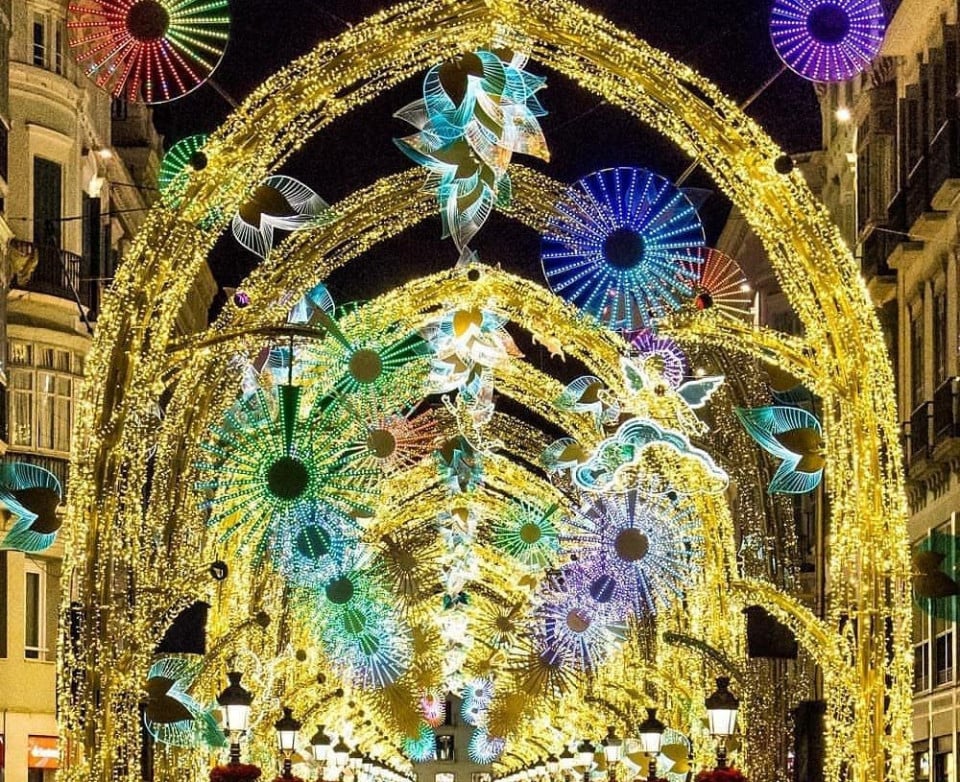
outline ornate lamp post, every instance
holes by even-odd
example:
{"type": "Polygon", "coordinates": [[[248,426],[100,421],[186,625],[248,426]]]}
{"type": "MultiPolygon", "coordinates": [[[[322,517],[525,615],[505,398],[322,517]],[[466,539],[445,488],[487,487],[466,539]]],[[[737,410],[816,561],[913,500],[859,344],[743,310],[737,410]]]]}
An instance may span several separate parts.
{"type": "Polygon", "coordinates": [[[291,767],[292,763],[291,759],[294,751],[297,735],[302,724],[292,716],[292,710],[288,707],[283,707],[283,716],[274,725],[278,738],[279,749],[283,757],[283,764],[282,777],[286,779],[292,779],[291,767]]]}
{"type": "Polygon", "coordinates": [[[325,733],[323,725],[319,725],[317,732],[310,738],[310,746],[314,761],[318,764],[319,769],[318,779],[322,780],[327,763],[331,760],[333,747],[331,738],[325,733]]]}
{"type": "Polygon", "coordinates": [[[577,758],[576,765],[583,767],[583,774],[584,782],[589,782],[589,778],[590,768],[594,761],[595,747],[588,739],[584,739],[577,747],[577,758]]]}
{"type": "Polygon", "coordinates": [[[656,708],[647,708],[647,717],[638,727],[638,732],[643,752],[650,755],[648,778],[649,782],[653,782],[656,778],[656,759],[661,749],[664,732],[666,728],[665,724],[656,718],[656,708]]]}
{"type": "Polygon", "coordinates": [[[569,772],[573,769],[576,762],[576,756],[571,751],[568,746],[565,746],[559,757],[560,769],[564,780],[567,780],[571,776],[569,772]]]}
{"type": "Polygon", "coordinates": [[[551,782],[558,782],[558,776],[560,769],[560,759],[555,754],[551,753],[547,758],[545,762],[547,773],[551,782]]]}
{"type": "Polygon", "coordinates": [[[739,701],[733,693],[729,691],[729,677],[718,677],[716,680],[717,690],[705,699],[708,716],[710,734],[716,741],[717,768],[726,768],[726,739],[734,734],[739,706],[739,701]]]}
{"type": "Polygon", "coordinates": [[[616,768],[622,757],[623,742],[617,735],[614,726],[609,726],[606,737],[601,741],[607,766],[609,782],[615,782],[616,778],[616,768]]]}
{"type": "Polygon", "coordinates": [[[243,675],[239,672],[232,671],[227,674],[229,684],[218,697],[217,701],[222,710],[224,730],[230,743],[229,762],[232,766],[240,763],[240,749],[239,740],[248,728],[249,717],[253,695],[239,684],[243,675]]]}
{"type": "Polygon", "coordinates": [[[350,749],[341,736],[337,744],[333,747],[332,751],[334,766],[338,770],[338,774],[342,774],[347,765],[350,753],[350,749]]]}

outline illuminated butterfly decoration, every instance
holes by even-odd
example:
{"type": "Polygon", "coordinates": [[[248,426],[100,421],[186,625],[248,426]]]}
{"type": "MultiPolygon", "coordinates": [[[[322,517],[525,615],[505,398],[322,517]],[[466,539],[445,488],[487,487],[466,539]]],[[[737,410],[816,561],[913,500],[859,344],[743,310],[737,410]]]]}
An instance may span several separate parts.
{"type": "Polygon", "coordinates": [[[63,522],[56,512],[62,498],[62,489],[59,481],[53,473],[40,467],[19,462],[0,464],[0,503],[14,521],[0,544],[0,549],[10,549],[30,553],[37,553],[51,547],[63,522]]]}
{"type": "Polygon", "coordinates": [[[820,484],[825,463],[824,445],[820,423],[814,415],[798,407],[786,406],[767,406],[758,408],[735,408],[735,414],[751,437],[769,453],[783,460],[776,471],[767,488],[768,493],[781,493],[798,494],[810,491],[820,484]]]}
{"type": "Polygon", "coordinates": [[[213,712],[213,706],[205,707],[194,699],[188,692],[201,668],[198,662],[179,657],[165,657],[158,660],[150,667],[145,688],[148,696],[144,712],[144,721],[147,729],[157,742],[180,747],[196,747],[204,745],[215,747],[226,746],[225,736],[213,712]]]}
{"type": "Polygon", "coordinates": [[[553,474],[566,472],[575,470],[578,466],[584,463],[590,458],[590,454],[582,445],[572,438],[566,437],[558,439],[545,448],[540,457],[541,464],[548,473],[553,474]]]}
{"type": "Polygon", "coordinates": [[[611,392],[599,378],[590,375],[578,377],[566,386],[564,390],[554,402],[554,406],[558,409],[564,411],[591,415],[598,430],[618,422],[621,410],[620,405],[611,392]]]}
{"type": "Polygon", "coordinates": [[[441,480],[452,494],[456,494],[473,491],[483,480],[483,455],[461,434],[444,442],[434,453],[441,480]]]}
{"type": "Polygon", "coordinates": [[[693,411],[703,408],[724,382],[724,376],[709,376],[682,381],[674,389],[667,380],[653,371],[643,361],[621,356],[621,366],[629,398],[625,405],[638,414],[647,414],[662,422],[673,417],[684,431],[699,434],[705,433],[708,429],[693,411]]]}
{"type": "Polygon", "coordinates": [[[242,204],[232,221],[232,232],[237,241],[247,249],[262,258],[266,258],[273,247],[275,230],[295,231],[321,221],[324,215],[330,217],[328,204],[311,189],[294,178],[277,175],[265,178],[247,201],[242,204]]]}

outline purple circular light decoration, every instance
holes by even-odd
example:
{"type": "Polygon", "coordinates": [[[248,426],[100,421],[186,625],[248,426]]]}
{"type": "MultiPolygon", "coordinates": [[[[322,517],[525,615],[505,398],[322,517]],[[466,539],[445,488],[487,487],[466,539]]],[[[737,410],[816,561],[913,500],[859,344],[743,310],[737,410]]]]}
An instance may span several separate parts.
{"type": "Polygon", "coordinates": [[[775,0],[770,21],[771,40],[779,56],[789,68],[805,79],[817,82],[838,82],[847,80],[866,69],[879,52],[885,29],[885,17],[880,0],[775,0]]]}
{"type": "Polygon", "coordinates": [[[249,294],[241,290],[237,290],[233,296],[233,300],[236,307],[240,308],[244,308],[250,305],[251,301],[249,294]]]}
{"type": "Polygon", "coordinates": [[[689,507],[681,507],[665,498],[646,497],[636,492],[591,498],[568,522],[579,531],[563,541],[578,551],[578,566],[564,569],[568,590],[586,590],[592,601],[602,607],[609,603],[613,609],[624,605],[638,617],[654,615],[659,607],[671,601],[675,595],[682,593],[696,566],[700,541],[696,531],[696,521],[689,507]]]}
{"type": "Polygon", "coordinates": [[[638,352],[645,363],[663,376],[671,388],[677,389],[683,381],[688,369],[686,357],[674,340],[655,334],[651,329],[646,329],[631,337],[630,343],[638,352]]]}

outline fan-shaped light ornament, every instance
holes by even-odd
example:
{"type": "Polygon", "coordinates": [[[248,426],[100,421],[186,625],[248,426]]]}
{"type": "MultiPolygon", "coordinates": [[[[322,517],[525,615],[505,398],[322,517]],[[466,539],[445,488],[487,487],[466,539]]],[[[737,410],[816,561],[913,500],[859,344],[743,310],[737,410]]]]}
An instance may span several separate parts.
{"type": "Polygon", "coordinates": [[[735,414],[753,439],[770,454],[783,460],[776,471],[767,488],[768,493],[784,493],[797,494],[811,491],[820,483],[825,465],[825,449],[820,422],[808,411],[793,406],[769,406],[758,408],[735,408],[735,414]]]}
{"type": "Polygon", "coordinates": [[[361,426],[356,441],[348,447],[347,452],[358,453],[364,465],[379,470],[388,475],[412,467],[431,454],[440,434],[439,422],[433,412],[427,411],[415,417],[398,413],[380,414],[357,410],[353,407],[351,418],[361,426]]]}
{"type": "Polygon", "coordinates": [[[232,232],[237,241],[248,250],[265,259],[272,250],[275,230],[295,231],[331,217],[327,203],[310,188],[297,180],[287,176],[277,175],[266,178],[239,210],[232,220],[232,232]]]}
{"type": "Polygon", "coordinates": [[[492,535],[494,546],[505,552],[528,568],[539,569],[550,566],[556,558],[559,548],[559,537],[552,518],[558,509],[555,504],[544,509],[533,503],[515,500],[511,502],[504,514],[492,522],[492,535]]]}
{"type": "Polygon", "coordinates": [[[688,505],[680,506],[664,498],[644,497],[635,491],[624,495],[591,497],[567,522],[577,531],[564,539],[564,545],[578,552],[578,565],[564,569],[568,591],[574,594],[586,593],[600,605],[622,601],[638,617],[651,616],[682,594],[695,572],[702,547],[692,511],[688,505]]]}
{"type": "Polygon", "coordinates": [[[732,316],[750,319],[753,314],[753,302],[751,287],[742,270],[735,260],[719,250],[704,247],[691,250],[684,262],[696,274],[693,290],[693,303],[697,309],[704,310],[715,308],[732,316]]]}
{"type": "Polygon", "coordinates": [[[48,549],[55,541],[63,520],[56,512],[62,498],[61,484],[53,473],[41,467],[19,462],[0,463],[0,507],[12,517],[13,522],[0,544],[0,549],[10,549],[28,553],[37,553],[48,549]]]}
{"type": "Polygon", "coordinates": [[[680,306],[691,295],[697,271],[683,261],[691,249],[704,245],[704,230],[696,210],[685,194],[666,179],[643,168],[615,168],[593,173],[575,183],[556,207],[557,215],[550,221],[542,241],[542,265],[549,285],[555,293],[589,313],[612,329],[633,332],[648,327],[652,320],[680,306]]]}
{"type": "Polygon", "coordinates": [[[570,382],[554,402],[555,407],[562,411],[587,414],[591,415],[598,430],[615,423],[619,420],[621,410],[619,402],[614,395],[598,377],[588,375],[579,377],[570,382]]]}
{"type": "Polygon", "coordinates": [[[885,17],[881,0],[775,0],[770,19],[770,31],[773,44],[779,56],[788,67],[802,77],[814,82],[837,82],[847,80],[867,69],[880,50],[885,29],[885,17]]]}
{"type": "Polygon", "coordinates": [[[154,104],[173,100],[195,89],[205,82],[220,62],[227,43],[229,20],[227,0],[77,0],[69,4],[67,26],[70,46],[78,63],[97,84],[117,97],[123,97],[130,101],[154,104]]]}
{"type": "Polygon", "coordinates": [[[181,202],[187,185],[189,173],[196,170],[195,165],[199,160],[198,155],[205,145],[209,137],[205,134],[196,134],[182,139],[174,144],[166,153],[162,159],[158,176],[157,185],[162,203],[169,208],[176,208],[181,202]]]}
{"type": "Polygon", "coordinates": [[[934,531],[916,546],[912,557],[913,573],[912,580],[914,604],[928,615],[949,621],[956,621],[960,613],[960,585],[957,580],[960,575],[958,571],[958,553],[960,546],[955,536],[934,531]]]}
{"type": "Polygon", "coordinates": [[[688,370],[686,356],[675,341],[667,337],[661,336],[648,328],[630,337],[630,346],[636,351],[647,369],[654,371],[665,379],[672,388],[679,389],[688,370]]]}
{"type": "Polygon", "coordinates": [[[474,729],[468,744],[468,755],[475,764],[486,765],[496,762],[504,751],[506,743],[504,739],[491,736],[482,728],[474,729]]]}
{"type": "Polygon", "coordinates": [[[144,722],[148,731],[157,742],[180,747],[221,747],[226,745],[224,733],[214,715],[214,706],[204,707],[188,694],[188,690],[202,667],[199,662],[180,657],[165,657],[155,661],[149,670],[145,688],[147,695],[144,713],[144,722]]]}
{"type": "Polygon", "coordinates": [[[429,70],[424,81],[423,98],[401,109],[396,115],[418,129],[418,134],[394,141],[409,158],[429,171],[425,189],[436,194],[443,225],[443,236],[451,236],[461,252],[484,223],[495,205],[508,206],[511,199],[511,184],[507,170],[514,152],[533,155],[545,160],[550,156],[537,118],[546,113],[535,96],[546,80],[524,72],[527,56],[506,50],[481,50],[460,55],[429,70]]]}

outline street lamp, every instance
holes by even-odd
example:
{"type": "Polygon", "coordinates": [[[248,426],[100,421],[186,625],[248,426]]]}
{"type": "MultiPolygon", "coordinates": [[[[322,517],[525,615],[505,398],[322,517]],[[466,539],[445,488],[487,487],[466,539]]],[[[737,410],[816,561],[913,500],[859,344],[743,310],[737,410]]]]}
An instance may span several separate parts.
{"type": "Polygon", "coordinates": [[[230,742],[229,762],[232,766],[240,763],[240,750],[239,741],[240,737],[248,728],[249,716],[253,695],[240,684],[242,676],[240,672],[232,671],[227,674],[229,684],[216,699],[222,709],[224,730],[230,742]]]}
{"type": "Polygon", "coordinates": [[[356,778],[363,764],[364,756],[357,748],[348,754],[348,766],[351,770],[355,778],[356,778]]]}
{"type": "Polygon", "coordinates": [[[709,729],[710,735],[716,739],[717,768],[726,768],[726,741],[728,737],[734,735],[737,715],[739,707],[739,701],[733,693],[728,690],[730,681],[728,677],[716,678],[717,690],[705,699],[705,703],[708,715],[709,729]]]}
{"type": "Polygon", "coordinates": [[[588,739],[584,739],[577,747],[577,765],[584,767],[583,776],[584,782],[589,782],[590,768],[594,761],[595,747],[588,739]]]}
{"type": "Polygon", "coordinates": [[[555,754],[551,753],[546,760],[546,769],[550,779],[554,782],[558,782],[557,780],[561,765],[560,760],[555,754]]]}
{"type": "Polygon", "coordinates": [[[617,735],[614,726],[609,726],[607,730],[607,734],[600,744],[602,744],[610,782],[614,782],[616,778],[616,766],[620,762],[622,755],[622,741],[617,735]]]}
{"type": "Polygon", "coordinates": [[[568,776],[568,772],[572,770],[576,762],[576,757],[569,747],[565,746],[559,757],[560,769],[565,780],[568,776]]]}
{"type": "Polygon", "coordinates": [[[320,768],[319,779],[323,778],[325,767],[332,755],[332,739],[324,732],[324,725],[319,725],[317,731],[310,740],[310,747],[313,758],[320,768]]]}
{"type": "Polygon", "coordinates": [[[293,778],[291,769],[292,763],[291,759],[294,751],[298,732],[302,724],[292,716],[292,710],[288,707],[283,707],[283,715],[274,725],[277,732],[279,748],[283,758],[283,765],[282,778],[287,779],[293,778]]]}
{"type": "Polygon", "coordinates": [[[638,726],[638,730],[642,751],[650,756],[648,779],[651,782],[656,779],[656,760],[662,746],[663,736],[666,726],[656,716],[656,708],[647,708],[647,718],[638,726]]]}
{"type": "Polygon", "coordinates": [[[349,746],[344,742],[342,736],[332,750],[332,753],[335,767],[342,771],[346,766],[349,758],[350,750],[349,746]]]}

